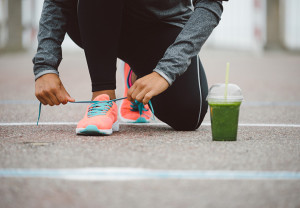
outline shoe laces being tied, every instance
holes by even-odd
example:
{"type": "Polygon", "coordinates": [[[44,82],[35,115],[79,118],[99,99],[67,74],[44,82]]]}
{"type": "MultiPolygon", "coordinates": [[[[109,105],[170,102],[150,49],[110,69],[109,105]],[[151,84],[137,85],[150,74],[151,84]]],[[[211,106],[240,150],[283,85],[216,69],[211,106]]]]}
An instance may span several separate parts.
{"type": "MultiPolygon", "coordinates": [[[[113,103],[113,102],[124,99],[127,99],[127,97],[123,97],[123,98],[116,99],[104,101],[83,101],[69,102],[72,103],[91,103],[91,105],[89,108],[88,113],[88,117],[91,117],[99,115],[105,115],[108,110],[112,107],[113,103]]],[[[141,103],[137,101],[135,101],[134,107],[133,107],[131,108],[139,110],[140,114],[144,111],[147,111],[147,109],[145,109],[143,103],[141,103]],[[135,107],[136,105],[139,107],[135,107]]],[[[37,123],[37,127],[41,116],[42,104],[40,101],[39,108],[37,123]]],[[[151,101],[149,101],[149,105],[153,114],[153,118],[152,118],[154,121],[154,112],[151,101]]]]}
{"type": "Polygon", "coordinates": [[[142,112],[147,111],[150,109],[146,109],[144,104],[136,100],[135,101],[130,103],[133,103],[129,106],[131,107],[130,111],[136,112],[138,111],[140,115],[144,115],[148,117],[148,118],[150,117],[142,112]]]}

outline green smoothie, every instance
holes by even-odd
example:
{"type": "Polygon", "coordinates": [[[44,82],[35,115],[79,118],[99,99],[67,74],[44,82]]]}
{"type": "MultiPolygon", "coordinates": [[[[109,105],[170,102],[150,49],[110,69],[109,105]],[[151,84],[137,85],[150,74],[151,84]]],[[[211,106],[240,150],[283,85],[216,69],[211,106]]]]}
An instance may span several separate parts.
{"type": "Polygon", "coordinates": [[[209,102],[210,107],[212,136],[214,141],[236,141],[237,136],[238,122],[239,114],[239,110],[241,103],[242,102],[229,102],[219,103],[213,102],[213,103],[209,102]]]}

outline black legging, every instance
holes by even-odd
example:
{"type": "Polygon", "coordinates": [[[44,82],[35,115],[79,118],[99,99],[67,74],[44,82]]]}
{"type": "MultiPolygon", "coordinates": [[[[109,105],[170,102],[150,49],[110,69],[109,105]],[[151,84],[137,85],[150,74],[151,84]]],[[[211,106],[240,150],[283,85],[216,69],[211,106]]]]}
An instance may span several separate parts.
{"type": "MultiPolygon", "coordinates": [[[[78,45],[84,49],[92,82],[92,91],[108,90],[116,88],[116,61],[117,57],[128,63],[134,72],[139,78],[152,72],[158,62],[163,56],[166,50],[174,41],[181,30],[181,28],[155,20],[146,22],[136,18],[131,17],[131,15],[126,13],[126,7],[123,6],[123,0],[107,1],[109,0],[81,0],[78,5],[78,22],[76,8],[68,19],[68,34],[78,45]]],[[[177,78],[175,82],[166,91],[151,99],[156,117],[177,130],[194,130],[198,128],[202,122],[207,111],[208,105],[206,99],[208,89],[206,77],[204,70],[199,58],[197,56],[192,58],[190,66],[184,74],[177,78]]]]}

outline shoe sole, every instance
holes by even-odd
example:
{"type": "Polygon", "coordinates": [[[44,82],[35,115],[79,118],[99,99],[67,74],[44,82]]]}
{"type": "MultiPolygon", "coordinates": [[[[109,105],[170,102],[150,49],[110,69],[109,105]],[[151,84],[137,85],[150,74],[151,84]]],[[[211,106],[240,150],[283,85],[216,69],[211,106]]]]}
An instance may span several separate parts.
{"type": "Polygon", "coordinates": [[[135,120],[127,119],[123,117],[122,118],[121,111],[121,107],[123,103],[123,99],[120,104],[120,107],[118,109],[118,114],[119,118],[122,122],[129,123],[149,123],[150,121],[143,117],[139,117],[139,118],[135,120]]]}
{"type": "Polygon", "coordinates": [[[76,134],[78,135],[95,136],[106,136],[110,135],[114,132],[119,131],[119,125],[118,121],[113,124],[111,129],[98,129],[96,125],[89,125],[85,128],[76,128],[76,134]]]}

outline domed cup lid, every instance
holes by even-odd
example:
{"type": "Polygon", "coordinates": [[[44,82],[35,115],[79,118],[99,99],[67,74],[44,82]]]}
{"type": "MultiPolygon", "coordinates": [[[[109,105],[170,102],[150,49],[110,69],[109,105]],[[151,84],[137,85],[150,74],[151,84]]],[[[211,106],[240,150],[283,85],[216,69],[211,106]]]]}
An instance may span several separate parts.
{"type": "Polygon", "coordinates": [[[207,98],[208,103],[209,102],[216,102],[220,103],[233,102],[242,102],[243,98],[242,93],[240,87],[235,84],[228,84],[227,87],[227,96],[225,95],[225,91],[226,85],[223,83],[219,84],[216,84],[212,86],[209,90],[207,98]]]}

